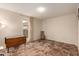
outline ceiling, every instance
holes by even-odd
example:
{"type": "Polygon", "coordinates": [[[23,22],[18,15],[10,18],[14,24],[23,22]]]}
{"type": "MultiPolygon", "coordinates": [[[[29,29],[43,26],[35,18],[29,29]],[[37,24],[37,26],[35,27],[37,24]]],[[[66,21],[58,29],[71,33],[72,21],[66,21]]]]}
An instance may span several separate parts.
{"type": "Polygon", "coordinates": [[[41,19],[45,19],[53,17],[57,17],[58,16],[67,14],[71,13],[75,13],[76,11],[76,4],[72,3],[68,4],[70,3],[0,3],[0,8],[2,8],[15,12],[20,13],[25,15],[30,16],[36,17],[41,19]],[[36,9],[38,7],[45,7],[46,9],[46,11],[42,13],[37,12],[36,9]]]}

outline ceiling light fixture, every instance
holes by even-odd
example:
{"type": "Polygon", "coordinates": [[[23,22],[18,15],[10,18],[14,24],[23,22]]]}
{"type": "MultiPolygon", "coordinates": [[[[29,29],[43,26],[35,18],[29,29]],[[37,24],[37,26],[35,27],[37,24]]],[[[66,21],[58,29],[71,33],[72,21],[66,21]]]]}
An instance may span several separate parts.
{"type": "Polygon", "coordinates": [[[43,7],[39,7],[36,9],[37,11],[42,13],[43,11],[44,13],[46,9],[43,7]]]}

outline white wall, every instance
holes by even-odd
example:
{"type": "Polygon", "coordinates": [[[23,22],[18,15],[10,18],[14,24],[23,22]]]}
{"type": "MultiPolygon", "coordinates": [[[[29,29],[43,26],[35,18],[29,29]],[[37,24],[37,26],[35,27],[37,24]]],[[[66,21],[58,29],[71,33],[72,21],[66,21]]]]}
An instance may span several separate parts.
{"type": "Polygon", "coordinates": [[[22,36],[23,35],[22,28],[23,24],[22,26],[22,20],[23,20],[25,16],[21,15],[20,14],[9,11],[8,10],[0,9],[0,22],[2,22],[6,25],[5,26],[4,28],[0,28],[0,46],[4,46],[4,39],[5,37],[9,37],[22,36]]]}
{"type": "MultiPolygon", "coordinates": [[[[71,15],[66,15],[59,17],[49,19],[41,20],[36,18],[32,19],[32,25],[31,23],[32,29],[31,30],[32,34],[31,32],[32,36],[32,38],[30,39],[34,40],[39,39],[40,35],[40,31],[43,30],[44,30],[48,39],[52,40],[56,40],[57,41],[69,43],[77,45],[78,41],[77,43],[78,39],[77,41],[77,24],[78,26],[76,16],[75,14],[69,14],[71,15]]],[[[3,46],[4,44],[4,38],[6,37],[10,37],[19,36],[23,35],[22,30],[22,21],[25,17],[26,19],[26,16],[21,15],[17,13],[11,12],[6,10],[0,9],[0,21],[4,22],[6,24],[5,28],[0,28],[0,46],[3,46]]]]}
{"type": "MultiPolygon", "coordinates": [[[[78,51],[79,49],[79,16],[77,17],[78,21],[78,51]]],[[[79,4],[77,4],[77,15],[79,15],[78,13],[79,11],[78,12],[79,4]]]]}
{"type": "MultiPolygon", "coordinates": [[[[5,43],[4,45],[5,41],[5,37],[10,37],[23,36],[23,28],[22,30],[23,26],[22,21],[23,19],[27,19],[27,16],[22,15],[17,13],[6,10],[2,9],[0,9],[0,22],[2,22],[6,25],[5,26],[4,28],[0,28],[0,46],[4,46],[5,48],[5,43]]],[[[39,39],[41,27],[40,25],[42,24],[40,24],[41,22],[42,21],[36,18],[30,19],[29,17],[28,22],[29,22],[28,25],[29,25],[28,28],[29,31],[28,36],[30,38],[27,38],[27,41],[39,39]]]]}
{"type": "Polygon", "coordinates": [[[78,22],[77,24],[78,20],[75,18],[77,18],[75,14],[69,14],[67,15],[66,15],[54,18],[48,19],[43,20],[42,23],[42,30],[44,30],[46,34],[47,39],[54,40],[67,43],[78,45],[78,41],[77,43],[78,39],[77,36],[78,22]]]}
{"type": "Polygon", "coordinates": [[[32,27],[33,28],[32,31],[32,40],[36,40],[40,38],[41,25],[42,24],[40,19],[34,18],[35,19],[31,19],[33,20],[32,27]]]}
{"type": "Polygon", "coordinates": [[[79,48],[79,19],[78,21],[78,50],[79,48]]]}

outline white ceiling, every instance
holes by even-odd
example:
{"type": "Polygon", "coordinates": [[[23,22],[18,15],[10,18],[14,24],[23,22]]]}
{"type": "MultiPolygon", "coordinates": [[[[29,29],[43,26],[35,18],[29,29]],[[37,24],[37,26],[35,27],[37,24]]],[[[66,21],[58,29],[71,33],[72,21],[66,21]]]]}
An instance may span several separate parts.
{"type": "Polygon", "coordinates": [[[61,4],[63,3],[3,3],[1,4],[0,2],[0,8],[2,8],[12,11],[20,13],[25,15],[30,16],[36,17],[41,19],[45,19],[58,16],[66,14],[73,13],[76,11],[76,4],[72,3],[71,4],[65,3],[61,4]],[[46,9],[47,10],[43,13],[40,13],[36,11],[37,6],[38,7],[45,7],[46,9]]]}

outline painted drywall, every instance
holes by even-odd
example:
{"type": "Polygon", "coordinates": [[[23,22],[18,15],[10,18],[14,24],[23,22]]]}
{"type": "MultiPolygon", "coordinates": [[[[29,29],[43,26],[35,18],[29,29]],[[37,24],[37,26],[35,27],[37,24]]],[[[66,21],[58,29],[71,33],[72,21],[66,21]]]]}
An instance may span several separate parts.
{"type": "Polygon", "coordinates": [[[77,12],[75,13],[77,13],[78,25],[78,51],[79,49],[79,14],[78,7],[79,9],[79,4],[77,4],[77,12]]]}
{"type": "Polygon", "coordinates": [[[0,28],[0,46],[5,46],[4,42],[6,41],[4,41],[5,37],[12,37],[19,36],[23,36],[22,28],[23,24],[22,26],[22,20],[26,17],[20,14],[9,11],[8,10],[0,9],[0,22],[3,22],[5,26],[4,28],[0,28]]]}
{"type": "Polygon", "coordinates": [[[77,18],[75,14],[67,14],[69,15],[64,15],[59,17],[48,19],[43,20],[42,23],[42,30],[45,31],[45,32],[47,39],[54,40],[67,43],[72,44],[78,45],[78,38],[77,34],[78,26],[78,22],[77,18]]]}
{"type": "Polygon", "coordinates": [[[36,40],[40,38],[41,25],[42,24],[40,19],[35,18],[33,19],[32,20],[32,40],[36,40]]]}
{"type": "MultiPolygon", "coordinates": [[[[54,18],[42,20],[36,18],[32,19],[31,18],[30,24],[31,22],[30,26],[31,24],[31,30],[30,28],[31,33],[30,32],[29,37],[30,35],[31,34],[31,40],[35,40],[39,39],[40,35],[40,31],[43,30],[44,30],[46,35],[47,39],[54,40],[67,43],[73,44],[77,45],[78,41],[77,43],[78,39],[77,41],[77,22],[76,15],[74,14],[70,14],[66,15],[54,18]]],[[[10,37],[21,36],[23,35],[22,28],[22,21],[25,17],[26,19],[26,16],[21,15],[17,13],[11,12],[7,10],[0,9],[0,22],[4,22],[5,26],[4,28],[0,28],[0,46],[5,46],[4,42],[4,38],[6,37],[10,37]]]]}
{"type": "Polygon", "coordinates": [[[6,47],[5,46],[5,37],[12,37],[23,36],[23,22],[22,24],[23,19],[27,19],[28,23],[28,36],[27,41],[30,42],[28,41],[39,39],[41,27],[40,25],[42,24],[40,24],[41,22],[42,21],[36,18],[31,19],[31,18],[24,15],[19,14],[14,12],[8,11],[9,10],[0,9],[0,22],[3,22],[5,26],[4,28],[0,28],[0,46],[6,47]]]}
{"type": "Polygon", "coordinates": [[[8,11],[9,10],[0,9],[0,22],[3,22],[5,26],[4,28],[0,28],[0,46],[4,46],[5,48],[5,37],[10,37],[23,36],[23,22],[22,24],[23,19],[27,19],[28,23],[28,36],[27,41],[29,41],[39,39],[40,33],[41,28],[40,30],[41,25],[40,27],[41,23],[40,25],[41,22],[39,21],[42,21],[36,18],[31,19],[31,18],[24,15],[19,14],[14,12],[8,11]]]}
{"type": "Polygon", "coordinates": [[[78,21],[78,51],[79,49],[79,19],[78,21]]]}

